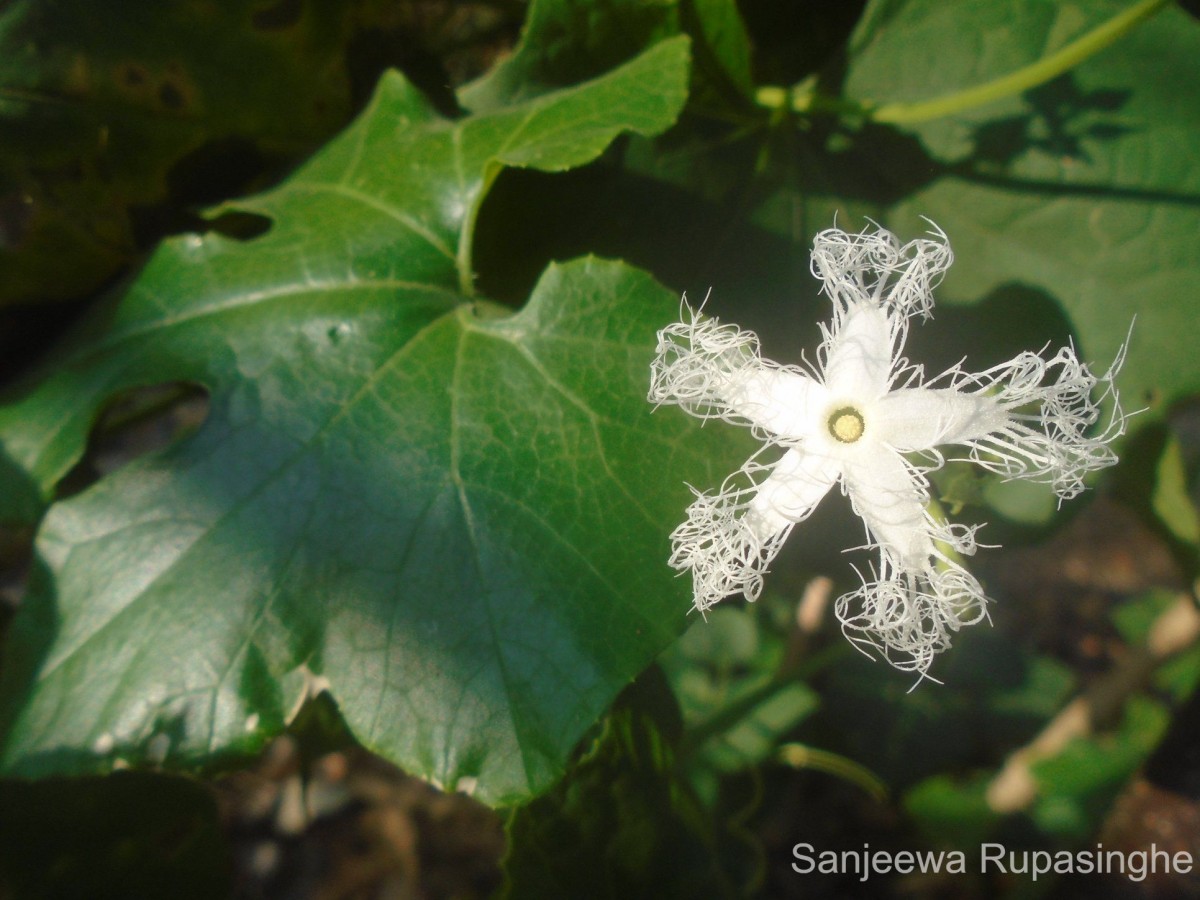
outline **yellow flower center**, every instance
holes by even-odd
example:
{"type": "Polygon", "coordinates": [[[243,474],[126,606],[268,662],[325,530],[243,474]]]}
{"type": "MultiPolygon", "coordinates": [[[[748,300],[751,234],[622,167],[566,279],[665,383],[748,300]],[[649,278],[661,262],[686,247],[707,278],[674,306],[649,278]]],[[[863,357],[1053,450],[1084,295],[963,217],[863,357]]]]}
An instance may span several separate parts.
{"type": "Polygon", "coordinates": [[[833,412],[828,421],[829,430],[833,437],[840,442],[849,444],[858,441],[863,435],[865,428],[863,416],[855,409],[851,407],[844,407],[833,412]]]}

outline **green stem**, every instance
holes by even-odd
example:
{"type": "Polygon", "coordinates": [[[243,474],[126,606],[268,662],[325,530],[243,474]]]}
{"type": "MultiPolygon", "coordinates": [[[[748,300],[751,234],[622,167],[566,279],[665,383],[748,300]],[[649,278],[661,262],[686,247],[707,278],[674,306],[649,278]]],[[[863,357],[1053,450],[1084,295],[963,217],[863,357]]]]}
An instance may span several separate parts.
{"type": "MultiPolygon", "coordinates": [[[[1055,78],[1112,44],[1169,4],[1172,0],[1143,0],[1056,52],[1006,76],[984,84],[929,100],[912,103],[863,104],[821,97],[812,93],[793,93],[790,98],[792,109],[800,113],[819,112],[862,115],[875,122],[890,124],[915,124],[951,115],[1021,93],[1055,78]]],[[[788,92],[779,87],[767,86],[758,91],[757,100],[762,105],[777,109],[788,101],[788,92]]]]}
{"type": "Polygon", "coordinates": [[[767,85],[757,88],[755,100],[758,105],[774,111],[782,110],[789,105],[793,113],[861,116],[871,116],[871,108],[853,101],[832,97],[803,89],[789,90],[779,86],[767,85]]]}
{"type": "Polygon", "coordinates": [[[797,743],[792,743],[781,746],[776,757],[782,762],[794,768],[822,771],[859,786],[879,803],[886,803],[889,793],[887,784],[877,775],[868,768],[845,757],[797,743]]]}
{"type": "MultiPolygon", "coordinates": [[[[950,560],[966,569],[966,561],[955,547],[942,541],[935,541],[938,550],[946,555],[950,560]]],[[[947,523],[949,519],[939,499],[931,497],[927,504],[927,510],[932,518],[939,523],[947,523]]]]}

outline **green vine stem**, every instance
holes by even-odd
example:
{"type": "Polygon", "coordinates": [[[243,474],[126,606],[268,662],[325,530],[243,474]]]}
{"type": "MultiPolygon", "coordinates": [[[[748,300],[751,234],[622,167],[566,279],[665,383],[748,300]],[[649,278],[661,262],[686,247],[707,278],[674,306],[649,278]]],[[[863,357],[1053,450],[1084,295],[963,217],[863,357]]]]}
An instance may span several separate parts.
{"type": "Polygon", "coordinates": [[[797,769],[807,769],[826,772],[858,786],[878,802],[882,804],[887,801],[889,792],[887,784],[877,775],[866,767],[843,756],[797,743],[788,743],[779,748],[777,759],[784,764],[797,769]]]}
{"type": "Polygon", "coordinates": [[[1056,52],[1010,74],[987,83],[932,99],[913,103],[869,104],[828,98],[802,88],[790,90],[776,86],[763,86],[756,94],[757,104],[777,110],[788,104],[796,113],[826,113],[859,115],[875,122],[901,125],[918,123],[948,116],[1021,93],[1055,78],[1109,46],[1169,4],[1172,0],[1142,0],[1056,52]]]}

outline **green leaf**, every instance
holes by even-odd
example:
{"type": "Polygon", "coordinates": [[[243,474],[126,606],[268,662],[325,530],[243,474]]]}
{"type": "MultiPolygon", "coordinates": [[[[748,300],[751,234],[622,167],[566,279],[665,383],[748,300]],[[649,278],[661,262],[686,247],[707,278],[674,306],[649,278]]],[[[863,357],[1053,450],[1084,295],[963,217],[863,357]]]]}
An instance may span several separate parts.
{"type": "Polygon", "coordinates": [[[1152,500],[1154,512],[1175,537],[1187,544],[1194,546],[1200,545],[1200,516],[1189,492],[1181,442],[1175,437],[1170,437],[1159,461],[1152,500]]]}
{"type": "MultiPolygon", "coordinates": [[[[786,686],[754,707],[743,719],[706,743],[702,751],[705,762],[718,771],[735,772],[763,762],[779,747],[783,737],[814,712],[820,703],[816,692],[806,684],[797,682],[786,686]]],[[[758,685],[747,684],[743,692],[729,698],[729,702],[735,702],[758,685]]]]}
{"type": "Polygon", "coordinates": [[[256,322],[255,311],[272,310],[271,300],[323,295],[322,287],[341,288],[339,313],[314,344],[305,337],[295,352],[310,354],[353,333],[343,314],[367,308],[368,301],[393,298],[387,309],[416,329],[462,303],[473,290],[471,260],[474,221],[491,182],[504,165],[560,171],[593,159],[621,130],[660,131],[673,120],[686,95],[687,40],[680,38],[662,43],[593,85],[556,92],[504,111],[451,123],[439,117],[418,91],[397,74],[385,77],[364,116],[281,188],[225,209],[259,216],[274,226],[267,235],[247,245],[217,235],[180,237],[156,257],[114,310],[103,310],[83,330],[109,329],[100,346],[54,361],[61,370],[26,401],[0,412],[0,433],[8,459],[32,474],[44,499],[79,457],[97,407],[118,388],[168,379],[208,381],[213,360],[198,352],[190,367],[178,353],[158,353],[162,338],[147,339],[155,330],[210,335],[242,327],[239,312],[256,322]],[[122,351],[124,342],[144,340],[156,353],[122,351]],[[199,278],[212,286],[187,284],[199,278]]]}
{"type": "Polygon", "coordinates": [[[1108,808],[1120,788],[1144,762],[1165,733],[1170,717],[1163,705],[1140,695],[1135,695],[1127,702],[1122,721],[1116,731],[1071,741],[1060,753],[1035,765],[1032,769],[1042,791],[1032,816],[1043,830],[1081,840],[1094,831],[1094,823],[1101,811],[1108,808]]]}
{"type": "Polygon", "coordinates": [[[659,660],[674,685],[688,730],[704,728],[730,714],[729,710],[749,701],[749,707],[689,749],[695,751],[693,764],[717,772],[732,772],[764,762],[780,744],[784,736],[817,708],[817,694],[797,676],[791,683],[775,684],[785,650],[783,637],[760,620],[761,605],[749,607],[719,607],[709,612],[704,620],[696,622],[659,660]]]}
{"type": "Polygon", "coordinates": [[[1175,592],[1165,589],[1153,589],[1140,596],[1130,599],[1116,607],[1112,613],[1113,623],[1123,640],[1129,645],[1139,647],[1146,644],[1154,624],[1179,598],[1175,592]]]}
{"type": "Polygon", "coordinates": [[[560,774],[571,747],[617,693],[686,623],[687,585],[667,568],[668,534],[687,503],[685,480],[708,483],[731,461],[728,432],[696,429],[683,415],[653,412],[645,397],[655,332],[678,314],[678,298],[625,264],[588,259],[549,268],[526,307],[514,316],[469,296],[471,227],[490,178],[504,164],[556,170],[590,159],[622,129],[662,130],[685,99],[687,41],[675,38],[606,76],[493,114],[446,122],[399,76],[387,77],[363,118],[279,189],[238,206],[271,221],[267,233],[244,243],[214,234],[169,240],[127,292],[36,391],[0,413],[0,431],[9,455],[33,472],[46,494],[81,452],[89,424],[107,398],[130,385],[193,379],[211,391],[211,414],[196,435],[159,455],[138,460],[48,513],[36,547],[47,568],[14,622],[4,684],[6,715],[17,713],[3,754],[6,769],[28,775],[104,769],[116,756],[135,763],[166,754],[167,765],[202,764],[258,746],[285,721],[302,693],[305,671],[325,678],[356,738],[406,768],[446,786],[474,784],[488,802],[512,801],[544,789],[560,774]]]}
{"type": "MultiPolygon", "coordinates": [[[[1179,592],[1166,589],[1152,589],[1119,605],[1113,610],[1112,619],[1123,640],[1132,647],[1142,648],[1150,644],[1154,625],[1162,620],[1171,608],[1183,600],[1179,592]]],[[[1158,662],[1153,671],[1153,683],[1157,690],[1181,703],[1191,695],[1200,677],[1200,647],[1193,644],[1174,656],[1158,662]]]]}
{"type": "Polygon", "coordinates": [[[681,0],[681,15],[688,32],[706,51],[702,57],[698,51],[696,65],[699,75],[715,88],[731,88],[742,96],[748,97],[753,89],[750,40],[736,4],[723,0],[681,0]]]}
{"type": "Polygon", "coordinates": [[[700,92],[705,99],[737,104],[750,94],[750,44],[735,3],[724,0],[661,0],[650,4],[640,0],[533,0],[518,45],[512,56],[458,92],[463,107],[478,112],[498,109],[605,72],[665,38],[686,34],[692,38],[695,54],[692,99],[700,92]]]}
{"type": "Polygon", "coordinates": [[[941,773],[920,782],[907,792],[903,801],[905,812],[914,820],[922,834],[938,845],[959,848],[972,852],[978,852],[978,846],[992,834],[1000,817],[987,805],[986,790],[991,776],[976,775],[967,779],[962,779],[941,773]]]}
{"type": "Polygon", "coordinates": [[[0,248],[0,302],[70,298],[94,289],[133,257],[136,215],[162,203],[189,203],[236,188],[265,166],[305,154],[346,122],[351,110],[351,86],[344,56],[355,25],[370,15],[362,3],[333,5],[301,0],[280,10],[256,0],[224,0],[218,3],[147,4],[136,2],[93,3],[83,0],[52,3],[18,0],[0,10],[0,229],[5,233],[0,248]],[[219,184],[194,184],[200,169],[220,172],[219,184]]]}
{"type": "MultiPolygon", "coordinates": [[[[1200,111],[1192,99],[1200,89],[1200,27],[1172,6],[1072,72],[1025,95],[910,128],[931,156],[922,181],[886,214],[888,226],[905,235],[925,230],[924,215],[947,231],[958,258],[940,290],[943,298],[961,302],[975,301],[1005,285],[1017,284],[1048,292],[1066,308],[1085,355],[1102,369],[1111,361],[1137,318],[1120,384],[1134,409],[1149,400],[1155,410],[1200,388],[1200,367],[1193,365],[1191,348],[1178,337],[1195,331],[1195,235],[1200,228],[1200,171],[1193,164],[1191,148],[1200,142],[1200,111]]],[[[952,4],[883,0],[873,4],[854,39],[844,91],[856,100],[905,101],[929,98],[1004,75],[1055,50],[1129,5],[1105,0],[1060,5],[1023,0],[1001,6],[981,0],[952,4]]],[[[888,159],[878,158],[878,171],[888,172],[888,159]]]]}

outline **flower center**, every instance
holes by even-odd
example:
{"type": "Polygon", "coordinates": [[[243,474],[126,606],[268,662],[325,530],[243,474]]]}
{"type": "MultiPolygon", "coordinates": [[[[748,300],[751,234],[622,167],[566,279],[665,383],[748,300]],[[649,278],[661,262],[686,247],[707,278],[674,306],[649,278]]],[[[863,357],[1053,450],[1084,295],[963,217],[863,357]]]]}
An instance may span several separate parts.
{"type": "Polygon", "coordinates": [[[865,425],[862,414],[857,410],[851,407],[843,407],[834,411],[828,421],[829,430],[833,437],[840,442],[849,444],[858,441],[864,433],[865,425]]]}

